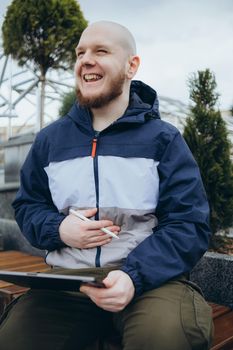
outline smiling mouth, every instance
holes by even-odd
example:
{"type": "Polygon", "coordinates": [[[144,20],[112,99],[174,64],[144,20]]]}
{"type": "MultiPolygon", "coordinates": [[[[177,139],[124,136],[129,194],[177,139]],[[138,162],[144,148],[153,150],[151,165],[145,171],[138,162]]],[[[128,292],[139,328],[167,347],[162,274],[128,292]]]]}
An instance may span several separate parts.
{"type": "Polygon", "coordinates": [[[83,77],[86,82],[94,82],[99,80],[102,79],[102,76],[98,74],[84,74],[83,77]]]}

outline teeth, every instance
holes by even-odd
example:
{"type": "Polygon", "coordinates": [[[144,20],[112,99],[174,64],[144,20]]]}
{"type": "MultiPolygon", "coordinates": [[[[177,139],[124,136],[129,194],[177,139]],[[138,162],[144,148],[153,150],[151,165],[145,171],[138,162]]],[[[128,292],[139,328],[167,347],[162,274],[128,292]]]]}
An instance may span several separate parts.
{"type": "Polygon", "coordinates": [[[89,81],[94,81],[98,80],[102,78],[103,77],[97,74],[85,74],[84,76],[84,80],[88,82],[89,81]]]}

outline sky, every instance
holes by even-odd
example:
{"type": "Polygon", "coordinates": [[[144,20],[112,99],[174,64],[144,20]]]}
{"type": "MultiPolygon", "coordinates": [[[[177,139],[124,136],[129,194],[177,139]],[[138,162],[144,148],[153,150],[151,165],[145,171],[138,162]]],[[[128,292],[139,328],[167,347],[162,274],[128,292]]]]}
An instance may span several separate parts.
{"type": "Polygon", "coordinates": [[[233,0],[132,0],[107,0],[80,0],[79,3],[86,19],[91,23],[102,19],[114,21],[126,26],[133,34],[137,43],[138,53],[141,58],[141,66],[136,78],[142,80],[157,90],[158,94],[180,100],[185,103],[189,103],[189,94],[187,81],[191,73],[208,68],[215,74],[218,92],[220,93],[220,108],[226,109],[233,105],[233,0]]]}
{"type": "MultiPolygon", "coordinates": [[[[223,109],[229,109],[233,104],[233,0],[124,0],[78,0],[85,17],[90,23],[101,20],[108,20],[117,22],[127,27],[133,34],[137,43],[138,53],[141,58],[141,65],[135,79],[141,80],[150,85],[157,91],[159,96],[165,96],[179,100],[186,104],[190,103],[187,82],[191,73],[208,68],[215,74],[217,85],[217,90],[220,94],[219,107],[223,109]]],[[[2,22],[6,10],[6,6],[10,4],[10,0],[0,0],[0,18],[2,22]]]]}

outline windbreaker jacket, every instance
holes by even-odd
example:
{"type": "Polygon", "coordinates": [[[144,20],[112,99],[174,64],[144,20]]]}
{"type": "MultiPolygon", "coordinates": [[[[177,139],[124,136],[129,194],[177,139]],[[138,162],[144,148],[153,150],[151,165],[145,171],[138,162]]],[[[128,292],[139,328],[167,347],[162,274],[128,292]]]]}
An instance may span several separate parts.
{"type": "Polygon", "coordinates": [[[48,250],[47,263],[52,265],[70,268],[119,265],[133,280],[137,296],[143,292],[157,287],[169,280],[190,271],[206,250],[210,233],[208,222],[208,206],[199,171],[191,153],[177,129],[159,118],[158,105],[156,92],[148,86],[139,81],[132,81],[129,106],[124,115],[96,136],[93,128],[89,111],[75,103],[68,115],[58,120],[39,132],[24,164],[21,171],[21,185],[13,205],[16,215],[16,219],[22,231],[31,244],[39,248],[48,250]],[[58,229],[61,222],[68,213],[70,207],[79,209],[99,207],[96,219],[109,219],[121,227],[120,239],[112,239],[110,243],[100,247],[89,249],[78,249],[66,246],[59,237],[58,229]]]}

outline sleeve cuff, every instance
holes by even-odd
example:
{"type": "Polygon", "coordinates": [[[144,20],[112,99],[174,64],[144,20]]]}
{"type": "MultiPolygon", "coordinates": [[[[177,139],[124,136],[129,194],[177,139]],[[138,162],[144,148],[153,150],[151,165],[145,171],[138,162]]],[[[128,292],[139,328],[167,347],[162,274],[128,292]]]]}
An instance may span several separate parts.
{"type": "Polygon", "coordinates": [[[53,222],[52,222],[50,227],[50,231],[48,234],[48,250],[50,251],[61,248],[66,247],[68,246],[61,240],[59,233],[59,227],[62,221],[65,219],[66,215],[62,214],[59,214],[56,218],[56,219],[54,218],[53,222]]]}
{"type": "Polygon", "coordinates": [[[130,269],[126,266],[122,266],[121,269],[123,272],[127,273],[132,280],[135,288],[135,297],[140,296],[143,292],[143,285],[141,279],[136,271],[132,269],[130,269]]]}

